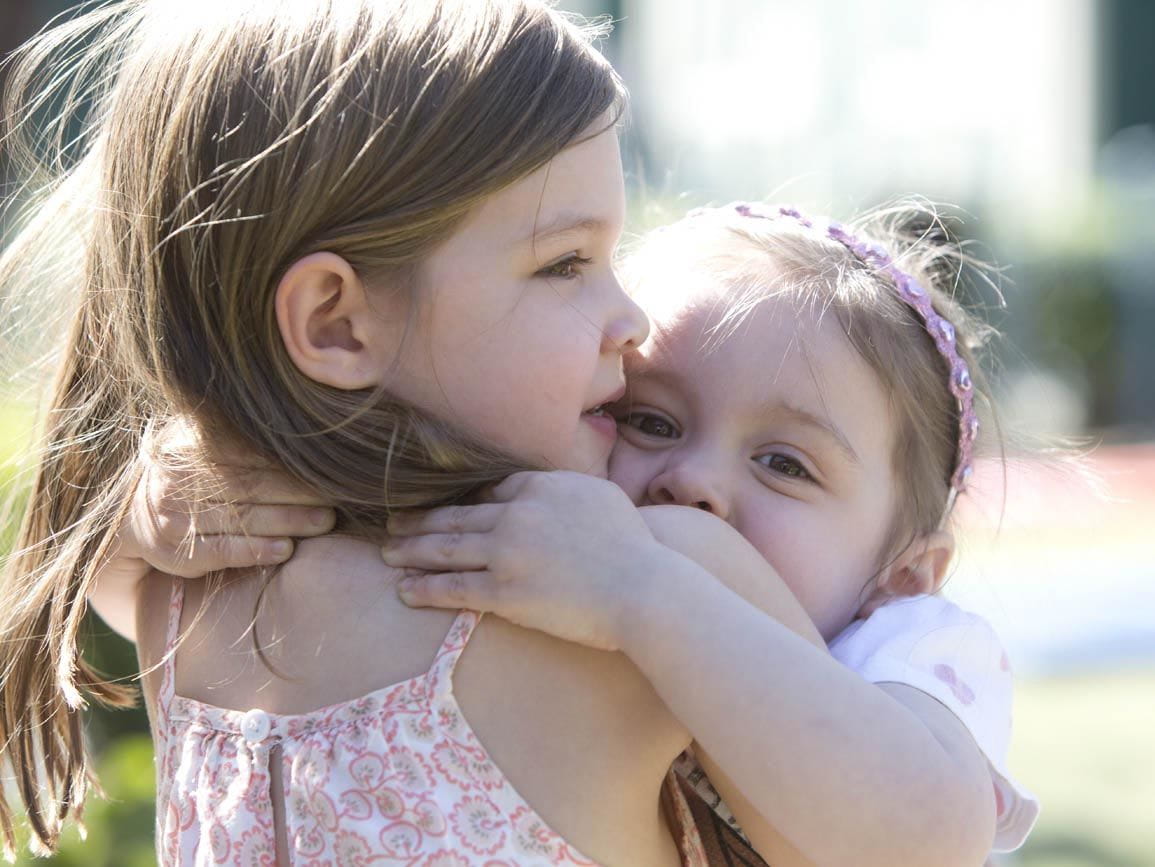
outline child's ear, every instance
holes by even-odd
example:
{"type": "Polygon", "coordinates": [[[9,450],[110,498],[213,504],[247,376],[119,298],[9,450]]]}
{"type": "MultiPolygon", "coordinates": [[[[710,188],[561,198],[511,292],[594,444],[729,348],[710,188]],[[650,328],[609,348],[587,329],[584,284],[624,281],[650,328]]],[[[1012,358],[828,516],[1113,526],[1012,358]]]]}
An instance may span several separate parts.
{"type": "Polygon", "coordinates": [[[897,597],[910,596],[933,593],[939,589],[945,579],[955,548],[954,536],[947,531],[939,530],[917,537],[881,571],[867,599],[856,616],[860,618],[865,618],[884,603],[897,597]]]}
{"type": "MultiPolygon", "coordinates": [[[[304,257],[293,264],[282,278],[276,289],[275,306],[279,329],[287,352],[299,370],[313,380],[344,390],[365,389],[379,384],[397,347],[387,333],[395,330],[370,302],[368,289],[350,264],[340,256],[326,251],[304,257]]],[[[372,299],[379,306],[379,298],[372,299]]]]}

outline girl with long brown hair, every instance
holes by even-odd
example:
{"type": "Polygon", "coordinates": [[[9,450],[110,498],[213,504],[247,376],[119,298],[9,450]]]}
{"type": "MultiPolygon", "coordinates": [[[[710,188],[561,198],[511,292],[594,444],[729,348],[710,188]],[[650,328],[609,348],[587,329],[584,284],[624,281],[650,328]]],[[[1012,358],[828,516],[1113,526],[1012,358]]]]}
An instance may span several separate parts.
{"type": "MultiPolygon", "coordinates": [[[[371,4],[365,0],[180,4],[123,0],[31,43],[16,68],[8,116],[34,119],[36,105],[58,98],[87,116],[41,207],[2,263],[6,286],[36,269],[70,218],[65,272],[80,301],[52,402],[30,506],[5,582],[0,730],[37,843],[51,849],[63,821],[82,804],[87,774],[79,718],[85,695],[114,703],[126,697],[78,657],[77,636],[87,594],[131,600],[108,618],[138,640],[158,757],[158,853],[166,863],[356,863],[376,857],[419,863],[698,863],[706,857],[667,769],[692,739],[670,705],[710,739],[696,751],[762,850],[789,864],[803,857],[764,820],[778,775],[742,773],[744,740],[729,706],[705,721],[652,660],[619,639],[571,628],[583,611],[563,605],[554,620],[504,614],[567,640],[470,612],[411,611],[396,596],[401,570],[383,565],[376,551],[391,518],[469,500],[519,469],[569,469],[603,477],[617,431],[605,408],[623,398],[621,355],[644,343],[649,324],[618,284],[610,266],[625,209],[614,125],[623,95],[614,76],[580,29],[530,1],[371,4]],[[302,542],[281,569],[235,569],[209,583],[181,581],[182,568],[144,570],[124,521],[142,489],[149,443],[181,429],[194,536],[235,527],[234,504],[273,497],[279,511],[250,511],[246,529],[258,535],[295,529],[314,503],[335,503],[337,534],[302,542]],[[239,453],[288,474],[293,490],[226,493],[205,470],[239,453]],[[65,75],[56,64],[82,44],[65,75]],[[644,663],[650,682],[618,648],[644,663]]],[[[825,638],[761,554],[720,522],[708,526],[682,512],[635,512],[620,491],[611,515],[615,537],[653,540],[650,564],[671,587],[699,587],[743,625],[812,663],[825,638]]],[[[969,785],[986,773],[964,735],[927,712],[952,738],[943,768],[957,759],[967,775],[955,799],[971,821],[990,797],[969,785]]],[[[216,565],[284,561],[286,554],[224,534],[216,565]]],[[[826,834],[821,817],[801,839],[826,862],[862,828],[826,834]]],[[[451,523],[439,565],[454,565],[467,529],[451,523]]],[[[885,857],[897,839],[880,833],[862,856],[885,857]]],[[[604,578],[615,575],[612,556],[585,564],[604,578]]],[[[838,686],[861,698],[867,685],[842,676],[838,686]]],[[[922,730],[917,757],[939,750],[922,730]]],[[[806,764],[819,791],[830,774],[806,764]]]]}
{"type": "MultiPolygon", "coordinates": [[[[5,293],[31,293],[48,264],[76,306],[48,410],[28,508],[3,583],[0,737],[37,848],[52,850],[65,820],[81,811],[89,774],[81,725],[84,702],[126,703],[128,692],[95,672],[78,653],[80,625],[97,575],[129,588],[135,616],[110,618],[137,638],[158,759],[158,849],[162,863],[349,863],[384,856],[420,863],[505,862],[661,864],[700,857],[676,796],[658,808],[669,765],[691,739],[628,660],[469,613],[413,612],[398,600],[376,547],[390,514],[460,501],[517,469],[560,467],[603,474],[616,429],[601,408],[622,394],[621,353],[646,339],[647,320],[617,284],[610,262],[623,222],[624,198],[615,127],[623,89],[585,31],[535,1],[208,0],[119,0],[51,30],[26,45],[9,72],[7,145],[46,171],[42,200],[0,264],[5,293]],[[182,458],[203,530],[225,513],[202,467],[239,450],[286,472],[311,500],[335,504],[337,534],[303,544],[279,570],[232,570],[217,581],[185,584],[171,573],[116,574],[122,527],[151,437],[179,424],[189,432],[182,458]],[[67,142],[43,164],[43,106],[67,142]]],[[[0,793],[4,839],[11,844],[14,806],[0,793]]]]}

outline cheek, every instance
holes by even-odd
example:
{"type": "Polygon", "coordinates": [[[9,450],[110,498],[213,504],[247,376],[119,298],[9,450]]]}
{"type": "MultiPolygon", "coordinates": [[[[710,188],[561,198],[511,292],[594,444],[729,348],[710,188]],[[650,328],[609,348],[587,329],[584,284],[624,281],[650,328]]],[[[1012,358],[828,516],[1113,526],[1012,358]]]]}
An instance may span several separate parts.
{"type": "Polygon", "coordinates": [[[840,535],[831,528],[814,505],[774,495],[774,503],[760,497],[756,505],[743,511],[743,526],[737,528],[769,562],[797,599],[826,640],[830,640],[848,624],[858,608],[858,595],[867,576],[858,574],[853,534],[840,535]]]}
{"type": "Polygon", "coordinates": [[[637,506],[645,501],[649,483],[660,470],[660,459],[657,453],[640,450],[627,442],[619,436],[609,459],[608,478],[622,489],[637,506]]]}
{"type": "Polygon", "coordinates": [[[517,424],[548,425],[553,416],[562,411],[574,416],[580,411],[597,357],[597,346],[578,330],[546,332],[534,318],[517,311],[489,325],[478,323],[454,323],[455,327],[442,329],[435,347],[433,362],[436,382],[456,404],[472,406],[481,417],[500,419],[507,428],[513,418],[521,419],[517,424]]]}

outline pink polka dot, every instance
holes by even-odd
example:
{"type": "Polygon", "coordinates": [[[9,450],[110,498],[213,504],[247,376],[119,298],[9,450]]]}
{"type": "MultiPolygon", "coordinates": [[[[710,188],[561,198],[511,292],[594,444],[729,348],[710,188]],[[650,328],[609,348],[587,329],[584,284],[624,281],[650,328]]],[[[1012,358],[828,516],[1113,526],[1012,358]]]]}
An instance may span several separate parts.
{"type": "Polygon", "coordinates": [[[934,667],[933,672],[936,677],[949,685],[957,699],[964,705],[971,705],[975,699],[975,695],[972,689],[964,682],[959,679],[953,667],[940,663],[934,667]]]}
{"type": "Polygon", "coordinates": [[[952,666],[941,664],[936,664],[933,670],[935,676],[942,681],[952,686],[956,684],[957,680],[957,676],[952,666]]]}

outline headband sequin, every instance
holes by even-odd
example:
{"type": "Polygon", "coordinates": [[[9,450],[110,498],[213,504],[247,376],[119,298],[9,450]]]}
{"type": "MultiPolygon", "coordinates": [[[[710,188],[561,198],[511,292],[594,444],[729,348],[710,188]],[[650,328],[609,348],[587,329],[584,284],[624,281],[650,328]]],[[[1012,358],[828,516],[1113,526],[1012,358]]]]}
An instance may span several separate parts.
{"type": "Polygon", "coordinates": [[[959,417],[959,437],[954,471],[952,475],[943,520],[949,515],[958,496],[964,491],[973,471],[973,447],[979,432],[979,421],[975,413],[973,387],[969,368],[958,352],[955,327],[936,311],[926,290],[913,276],[899,268],[888,252],[879,244],[861,239],[837,222],[823,218],[808,218],[792,207],[774,207],[748,203],[737,203],[726,209],[745,217],[768,219],[787,218],[840,243],[866,265],[889,276],[896,289],[898,297],[917,313],[939,352],[950,368],[949,387],[957,402],[959,417]]]}

